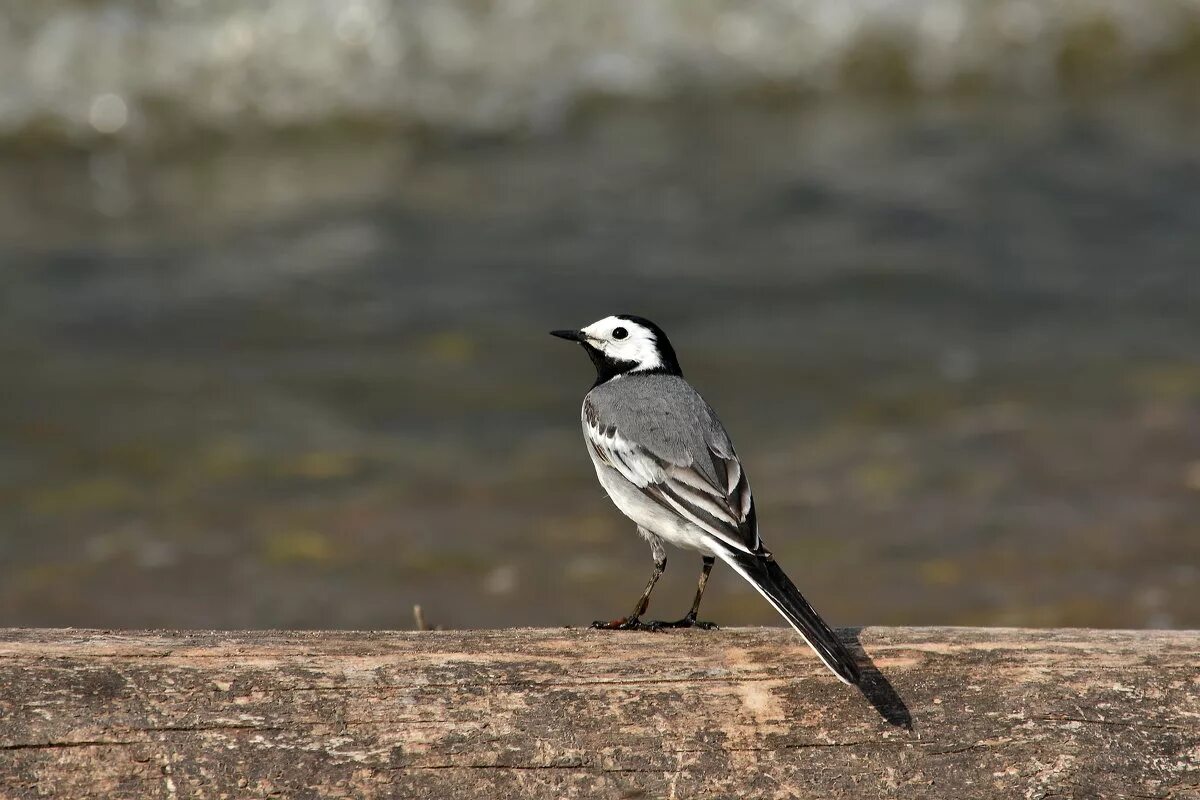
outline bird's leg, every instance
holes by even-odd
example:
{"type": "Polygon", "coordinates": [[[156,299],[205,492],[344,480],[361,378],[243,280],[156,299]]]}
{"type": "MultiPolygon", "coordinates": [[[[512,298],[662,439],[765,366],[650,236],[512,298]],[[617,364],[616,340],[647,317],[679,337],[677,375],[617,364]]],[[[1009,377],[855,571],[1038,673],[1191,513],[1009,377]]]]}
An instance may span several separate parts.
{"type": "Polygon", "coordinates": [[[706,630],[712,630],[718,628],[713,622],[697,621],[698,611],[707,582],[715,561],[714,556],[704,556],[702,562],[702,571],[698,581],[697,591],[690,612],[683,618],[673,622],[657,621],[657,625],[662,628],[685,628],[696,627],[706,630]]]}
{"type": "Polygon", "coordinates": [[[643,622],[639,619],[647,610],[651,594],[655,585],[665,570],[666,564],[666,554],[661,539],[654,535],[650,540],[654,564],[654,568],[651,576],[631,615],[627,617],[609,621],[598,620],[592,623],[591,628],[614,630],[642,630],[657,631],[662,628],[658,622],[643,622]]]}

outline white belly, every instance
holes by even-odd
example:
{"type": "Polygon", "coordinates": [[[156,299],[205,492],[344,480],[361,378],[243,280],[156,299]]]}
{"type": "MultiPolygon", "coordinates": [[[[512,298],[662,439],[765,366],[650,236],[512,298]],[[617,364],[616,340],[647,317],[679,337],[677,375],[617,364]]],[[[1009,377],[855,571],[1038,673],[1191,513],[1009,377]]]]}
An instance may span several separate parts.
{"type": "Polygon", "coordinates": [[[592,457],[599,481],[615,505],[637,525],[653,533],[676,547],[697,551],[705,555],[718,555],[709,545],[712,535],[653,501],[612,468],[592,457]]]}

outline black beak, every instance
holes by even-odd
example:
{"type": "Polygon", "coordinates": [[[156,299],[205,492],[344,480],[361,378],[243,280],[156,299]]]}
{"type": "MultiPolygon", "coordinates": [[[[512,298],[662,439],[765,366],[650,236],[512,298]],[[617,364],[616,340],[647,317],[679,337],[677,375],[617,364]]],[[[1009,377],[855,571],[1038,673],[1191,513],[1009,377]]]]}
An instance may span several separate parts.
{"type": "Polygon", "coordinates": [[[583,336],[580,331],[570,330],[555,330],[550,332],[550,335],[569,340],[579,342],[583,341],[583,336]]]}

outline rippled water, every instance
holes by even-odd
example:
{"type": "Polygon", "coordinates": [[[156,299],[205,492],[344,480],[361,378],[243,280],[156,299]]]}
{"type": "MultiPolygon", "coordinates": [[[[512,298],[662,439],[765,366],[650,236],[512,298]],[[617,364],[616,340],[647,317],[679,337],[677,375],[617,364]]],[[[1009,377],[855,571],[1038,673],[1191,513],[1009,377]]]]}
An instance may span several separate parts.
{"type": "Polygon", "coordinates": [[[1174,102],[1194,104],[1200,78],[1200,6],[1192,0],[1065,0],[1048,5],[1027,0],[613,0],[601,3],[562,3],[551,0],[405,2],[401,0],[277,0],[249,3],[232,0],[97,0],[0,0],[0,140],[32,145],[87,145],[108,140],[162,148],[219,137],[239,139],[282,131],[323,130],[349,125],[375,130],[453,132],[557,131],[578,110],[601,101],[656,101],[690,97],[1001,96],[1043,98],[1154,87],[1174,93],[1174,102]]]}
{"type": "MultiPolygon", "coordinates": [[[[1070,106],[1013,102],[664,105],[592,112],[554,134],[519,140],[414,141],[367,133],[230,145],[152,155],[128,149],[7,154],[0,164],[0,624],[407,627],[416,602],[432,622],[453,627],[576,624],[626,611],[650,568],[645,546],[599,492],[578,433],[578,404],[592,377],[585,357],[545,332],[625,310],[653,317],[672,334],[686,372],[720,411],[749,469],[767,543],[835,624],[944,623],[1200,626],[1200,278],[1200,157],[1195,120],[1173,103],[1128,100],[1070,106]]],[[[706,610],[725,624],[776,622],[758,597],[718,568],[706,610]]],[[[687,605],[699,559],[674,553],[655,610],[672,617],[687,605]]]]}

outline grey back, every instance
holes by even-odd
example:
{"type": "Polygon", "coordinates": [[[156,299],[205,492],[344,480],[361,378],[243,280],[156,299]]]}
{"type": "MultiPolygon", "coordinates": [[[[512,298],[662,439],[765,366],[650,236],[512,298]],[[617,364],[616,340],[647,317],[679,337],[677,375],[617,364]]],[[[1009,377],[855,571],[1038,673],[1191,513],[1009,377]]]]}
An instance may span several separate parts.
{"type": "Polygon", "coordinates": [[[613,425],[622,436],[663,460],[682,467],[692,466],[715,485],[723,486],[726,478],[724,465],[714,463],[712,454],[728,460],[736,457],[728,435],[715,412],[694,388],[681,377],[661,374],[642,374],[628,373],[593,388],[585,399],[585,410],[589,405],[601,426],[613,425]]]}

